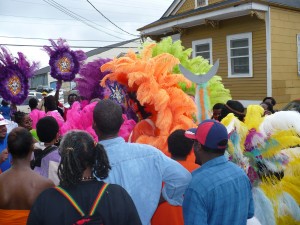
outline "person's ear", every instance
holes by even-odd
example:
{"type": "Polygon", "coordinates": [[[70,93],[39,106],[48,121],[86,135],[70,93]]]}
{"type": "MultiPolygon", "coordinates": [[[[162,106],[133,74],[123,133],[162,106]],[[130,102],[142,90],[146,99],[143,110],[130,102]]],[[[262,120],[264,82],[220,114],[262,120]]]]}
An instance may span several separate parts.
{"type": "Polygon", "coordinates": [[[56,139],[57,141],[60,137],[59,131],[56,135],[56,139]]]}

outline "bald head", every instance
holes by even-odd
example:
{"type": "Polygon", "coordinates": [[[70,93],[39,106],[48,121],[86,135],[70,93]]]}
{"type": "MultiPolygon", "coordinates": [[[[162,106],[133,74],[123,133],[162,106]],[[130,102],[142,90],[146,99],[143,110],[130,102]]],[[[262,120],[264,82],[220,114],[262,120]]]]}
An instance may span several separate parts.
{"type": "Polygon", "coordinates": [[[104,135],[117,135],[123,122],[122,114],[122,110],[121,106],[111,100],[107,99],[106,100],[102,100],[95,106],[93,114],[94,124],[94,128],[96,131],[96,133],[101,133],[104,135]]]}

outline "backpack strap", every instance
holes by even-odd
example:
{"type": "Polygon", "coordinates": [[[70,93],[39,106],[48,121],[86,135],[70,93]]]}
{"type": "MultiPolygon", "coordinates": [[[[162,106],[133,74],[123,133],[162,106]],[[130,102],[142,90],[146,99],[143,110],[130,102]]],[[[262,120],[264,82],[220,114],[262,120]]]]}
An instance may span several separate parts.
{"type": "Polygon", "coordinates": [[[96,209],[104,193],[108,186],[108,184],[106,183],[104,183],[99,192],[91,208],[89,215],[92,216],[95,212],[96,209]]]}
{"type": "Polygon", "coordinates": [[[77,203],[67,191],[62,188],[58,186],[54,188],[63,195],[71,204],[78,212],[83,218],[85,215],[85,214],[78,204],[77,203]]]}
{"type": "MultiPolygon", "coordinates": [[[[85,216],[85,214],[81,208],[73,198],[66,190],[59,186],[55,186],[57,187],[54,187],[57,191],[61,193],[71,204],[83,218],[85,216]]],[[[104,193],[108,186],[108,184],[106,183],[104,183],[99,191],[99,192],[90,210],[89,216],[91,216],[94,214],[97,207],[104,193]]]]}
{"type": "Polygon", "coordinates": [[[57,146],[52,146],[54,145],[50,146],[49,146],[44,149],[45,150],[37,149],[35,151],[34,158],[31,162],[31,166],[33,170],[36,167],[41,167],[41,163],[42,159],[50,153],[57,149],[57,146]]]}

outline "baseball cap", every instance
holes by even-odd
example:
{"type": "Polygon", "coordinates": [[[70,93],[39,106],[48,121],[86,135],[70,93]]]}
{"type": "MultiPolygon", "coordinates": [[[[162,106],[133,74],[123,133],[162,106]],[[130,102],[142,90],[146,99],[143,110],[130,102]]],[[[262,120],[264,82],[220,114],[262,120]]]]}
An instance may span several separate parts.
{"type": "Polygon", "coordinates": [[[43,93],[42,91],[42,95],[48,95],[48,93],[44,91],[43,93]]]}
{"type": "Polygon", "coordinates": [[[219,122],[218,121],[209,119],[210,120],[205,120],[200,123],[197,128],[192,128],[186,131],[185,134],[186,137],[192,139],[196,140],[202,145],[209,149],[216,150],[220,149],[225,149],[227,146],[228,139],[228,135],[227,130],[224,125],[219,122]]]}
{"type": "Polygon", "coordinates": [[[4,125],[8,125],[9,123],[0,113],[0,126],[4,125]]]}

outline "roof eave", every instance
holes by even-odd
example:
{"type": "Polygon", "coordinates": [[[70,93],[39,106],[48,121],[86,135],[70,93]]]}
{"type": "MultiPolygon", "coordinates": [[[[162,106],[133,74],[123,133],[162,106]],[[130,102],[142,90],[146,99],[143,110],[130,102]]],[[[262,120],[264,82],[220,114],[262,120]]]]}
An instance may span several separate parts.
{"type": "Polygon", "coordinates": [[[140,28],[139,30],[143,36],[152,35],[160,35],[166,33],[172,32],[174,27],[186,28],[191,27],[198,25],[204,24],[206,20],[222,20],[226,19],[233,18],[249,14],[252,10],[263,11],[268,11],[268,5],[252,2],[253,3],[247,2],[240,2],[240,5],[233,4],[205,11],[201,11],[201,14],[192,14],[186,15],[182,17],[177,17],[169,20],[165,20],[160,23],[152,24],[152,26],[145,26],[144,28],[140,28]]]}
{"type": "Polygon", "coordinates": [[[176,8],[181,1],[182,0],[174,0],[172,3],[163,15],[162,18],[167,17],[172,14],[172,13],[176,8]]]}

